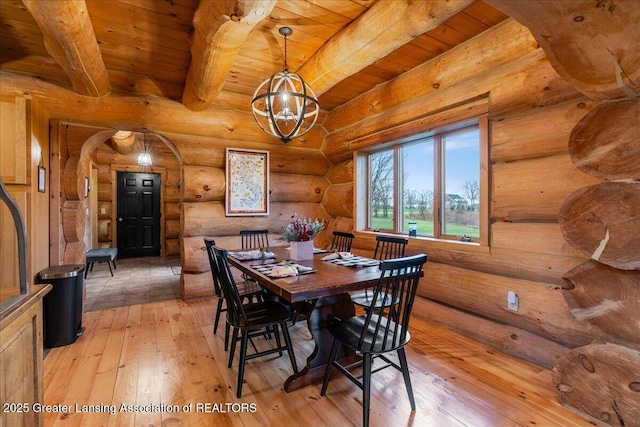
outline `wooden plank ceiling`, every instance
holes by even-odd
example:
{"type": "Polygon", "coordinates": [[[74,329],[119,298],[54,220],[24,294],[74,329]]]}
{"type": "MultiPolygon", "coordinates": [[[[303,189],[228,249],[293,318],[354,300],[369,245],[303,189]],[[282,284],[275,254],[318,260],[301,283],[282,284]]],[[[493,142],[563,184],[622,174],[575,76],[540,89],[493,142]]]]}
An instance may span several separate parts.
{"type": "MultiPolygon", "coordinates": [[[[231,10],[244,12],[254,6],[271,10],[251,26],[235,57],[222,77],[208,76],[213,80],[220,78],[221,88],[214,98],[236,101],[232,105],[246,105],[247,111],[255,89],[261,81],[282,68],[284,56],[284,41],[277,29],[287,25],[294,30],[288,41],[288,63],[291,71],[297,71],[319,87],[321,109],[330,111],[381,83],[388,81],[505,20],[507,16],[481,1],[461,0],[454,2],[419,2],[359,0],[269,0],[244,1],[216,0],[216,11],[201,11],[203,31],[210,31],[218,37],[219,49],[213,49],[213,66],[221,65],[235,54],[230,41],[238,33],[228,34],[216,30],[224,26],[217,14],[230,4],[231,10]],[[419,15],[411,8],[426,8],[429,3],[429,15],[419,15]]],[[[182,102],[188,74],[198,71],[193,78],[200,80],[211,70],[206,67],[207,56],[201,52],[202,47],[189,39],[195,31],[194,17],[199,6],[199,0],[95,0],[77,1],[77,8],[49,8],[34,0],[0,0],[0,67],[5,70],[36,75],[82,92],[81,85],[69,75],[86,73],[100,92],[100,69],[106,68],[107,93],[150,94],[182,102]],[[64,40],[71,40],[75,50],[91,52],[90,43],[96,44],[104,66],[92,53],[90,63],[84,57],[81,73],[64,40]],[[89,31],[82,27],[83,10],[88,13],[89,31]],[[74,15],[67,19],[51,19],[65,14],[74,15]],[[53,45],[60,43],[58,54],[53,45]]],[[[86,95],[102,97],[89,91],[86,95]]]]}

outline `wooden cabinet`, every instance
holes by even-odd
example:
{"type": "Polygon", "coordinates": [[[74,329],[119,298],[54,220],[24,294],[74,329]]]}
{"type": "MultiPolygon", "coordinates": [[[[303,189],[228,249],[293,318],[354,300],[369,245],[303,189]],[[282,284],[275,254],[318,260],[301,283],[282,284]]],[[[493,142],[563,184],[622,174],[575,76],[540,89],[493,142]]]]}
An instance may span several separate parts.
{"type": "Polygon", "coordinates": [[[0,261],[0,374],[0,426],[42,426],[44,419],[38,411],[34,412],[34,403],[43,403],[43,322],[42,298],[51,289],[51,285],[29,285],[28,272],[27,231],[32,230],[28,222],[33,194],[29,180],[31,142],[29,101],[17,97],[13,103],[2,99],[0,158],[0,261]],[[10,184],[11,190],[5,187],[5,180],[10,184]],[[14,123],[13,131],[5,129],[14,123]]]}
{"type": "Polygon", "coordinates": [[[20,303],[0,316],[0,425],[7,426],[43,426],[44,416],[33,411],[33,403],[43,403],[43,370],[42,298],[51,289],[51,285],[32,286],[33,292],[20,303]]]}

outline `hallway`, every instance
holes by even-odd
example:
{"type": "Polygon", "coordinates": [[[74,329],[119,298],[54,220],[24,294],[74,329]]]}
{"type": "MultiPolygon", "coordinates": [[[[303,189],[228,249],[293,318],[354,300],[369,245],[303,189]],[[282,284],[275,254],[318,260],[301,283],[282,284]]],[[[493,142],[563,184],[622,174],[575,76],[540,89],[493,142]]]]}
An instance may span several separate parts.
{"type": "Polygon", "coordinates": [[[113,270],[113,278],[106,263],[96,263],[84,281],[85,291],[84,312],[94,311],[180,298],[180,260],[179,256],[163,257],[126,258],[121,260],[116,260],[117,268],[113,270]]]}

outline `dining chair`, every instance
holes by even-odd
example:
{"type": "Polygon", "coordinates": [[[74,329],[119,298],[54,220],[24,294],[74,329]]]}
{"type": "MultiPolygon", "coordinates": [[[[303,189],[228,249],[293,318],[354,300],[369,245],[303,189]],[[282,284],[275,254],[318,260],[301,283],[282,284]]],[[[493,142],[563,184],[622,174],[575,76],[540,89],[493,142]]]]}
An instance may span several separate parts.
{"type": "Polygon", "coordinates": [[[269,247],[268,230],[264,229],[264,230],[240,230],[241,242],[241,246],[242,250],[265,249],[269,247]]]}
{"type": "Polygon", "coordinates": [[[406,355],[404,348],[410,340],[410,334],[408,329],[411,312],[417,289],[427,255],[422,254],[412,256],[383,261],[380,265],[381,274],[373,293],[375,298],[384,293],[392,295],[398,299],[398,304],[384,307],[377,311],[369,310],[366,314],[345,319],[337,319],[329,325],[329,331],[334,338],[320,395],[325,396],[333,368],[335,367],[363,390],[363,426],[368,427],[369,423],[371,381],[372,374],[388,367],[393,367],[402,372],[412,411],[416,410],[406,355]],[[336,359],[341,343],[362,354],[362,359],[350,365],[343,365],[336,359]],[[372,371],[373,359],[382,359],[386,364],[372,371]],[[351,373],[352,368],[363,367],[361,376],[357,377],[351,373]],[[385,355],[392,352],[396,352],[399,364],[385,355]]]}
{"type": "MultiPolygon", "coordinates": [[[[405,252],[405,248],[408,242],[408,238],[387,236],[376,236],[376,246],[373,257],[374,259],[381,260],[392,259],[404,257],[405,252]]],[[[366,290],[353,292],[350,294],[354,304],[363,308],[367,311],[372,309],[376,310],[393,304],[398,302],[392,296],[386,293],[382,293],[374,299],[373,294],[370,289],[364,289],[366,290]]]]}
{"type": "Polygon", "coordinates": [[[334,231],[333,234],[333,239],[329,250],[333,252],[350,252],[353,240],[355,236],[353,233],[348,232],[334,231]]]}
{"type": "MultiPolygon", "coordinates": [[[[215,255],[213,249],[215,246],[215,240],[205,238],[204,241],[208,256],[214,287],[214,293],[218,300],[213,333],[217,335],[217,330],[219,323],[221,313],[227,311],[226,305],[223,307],[225,301],[217,272],[215,255]]],[[[259,301],[263,300],[263,295],[265,291],[260,285],[252,281],[245,281],[237,285],[238,293],[244,301],[245,299],[252,303],[254,297],[259,301]]],[[[224,347],[226,352],[228,348],[230,329],[229,324],[225,324],[225,342],[224,347]]]]}
{"type": "Polygon", "coordinates": [[[276,300],[266,300],[244,304],[231,272],[226,250],[215,247],[213,249],[216,260],[215,266],[227,307],[227,323],[233,328],[228,366],[231,369],[237,343],[240,340],[240,349],[237,386],[237,397],[241,398],[245,366],[247,360],[271,354],[278,353],[281,357],[284,350],[288,353],[294,373],[298,372],[297,365],[287,324],[290,316],[289,308],[276,300]],[[273,333],[276,342],[275,346],[270,345],[268,349],[259,351],[256,348],[254,353],[247,355],[247,347],[250,338],[256,336],[267,336],[273,333]],[[279,327],[284,337],[285,345],[281,345],[279,327]]]}
{"type": "MultiPolygon", "coordinates": [[[[257,250],[255,249],[266,250],[269,246],[268,233],[268,229],[248,229],[240,231],[241,241],[241,246],[242,250],[257,250]]],[[[242,278],[246,281],[255,281],[249,276],[243,273],[242,278]]]]}

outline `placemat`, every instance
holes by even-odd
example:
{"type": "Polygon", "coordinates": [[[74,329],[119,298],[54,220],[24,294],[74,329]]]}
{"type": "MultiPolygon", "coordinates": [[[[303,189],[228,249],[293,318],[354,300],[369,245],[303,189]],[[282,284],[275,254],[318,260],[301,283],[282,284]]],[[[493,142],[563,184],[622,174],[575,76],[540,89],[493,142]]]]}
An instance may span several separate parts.
{"type": "MultiPolygon", "coordinates": [[[[255,265],[250,265],[253,269],[267,276],[270,276],[272,271],[274,267],[279,266],[291,266],[295,267],[297,264],[293,262],[289,261],[281,261],[279,262],[271,263],[255,265]]],[[[298,275],[301,275],[314,273],[318,270],[312,269],[310,270],[298,271],[298,275]]]]}
{"type": "Polygon", "coordinates": [[[359,256],[353,256],[346,258],[338,258],[330,260],[326,260],[325,262],[333,263],[333,264],[345,266],[350,267],[368,267],[380,265],[380,261],[370,258],[359,256]]]}

